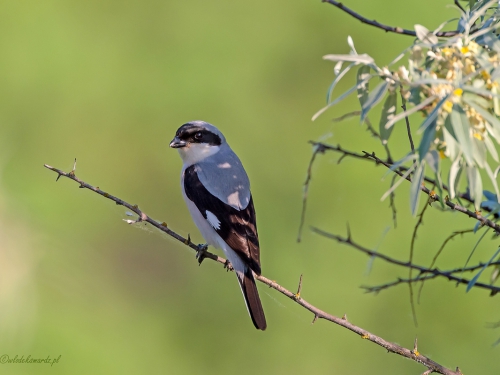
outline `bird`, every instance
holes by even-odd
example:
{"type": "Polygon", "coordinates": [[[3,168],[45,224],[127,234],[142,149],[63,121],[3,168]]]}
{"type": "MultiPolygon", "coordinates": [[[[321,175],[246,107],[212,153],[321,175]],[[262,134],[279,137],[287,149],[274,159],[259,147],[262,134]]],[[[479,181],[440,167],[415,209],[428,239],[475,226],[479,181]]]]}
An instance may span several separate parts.
{"type": "Polygon", "coordinates": [[[191,121],[180,126],[170,144],[171,148],[177,149],[183,162],[181,174],[181,188],[183,197],[194,222],[208,245],[222,250],[234,270],[245,301],[248,312],[255,327],[260,330],[265,330],[267,326],[266,320],[256,284],[254,275],[261,275],[260,251],[255,212],[248,176],[240,160],[230,147],[221,131],[211,124],[203,121],[191,121]]]}

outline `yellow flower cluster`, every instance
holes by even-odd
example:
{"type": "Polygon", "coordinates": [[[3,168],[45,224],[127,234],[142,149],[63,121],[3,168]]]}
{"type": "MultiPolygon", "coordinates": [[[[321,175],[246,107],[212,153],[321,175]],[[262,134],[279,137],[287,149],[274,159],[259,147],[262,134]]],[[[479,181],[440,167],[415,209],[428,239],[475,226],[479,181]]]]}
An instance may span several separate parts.
{"type": "MultiPolygon", "coordinates": [[[[487,135],[487,122],[480,113],[463,101],[464,93],[464,86],[483,91],[466,93],[470,96],[477,95],[482,101],[483,108],[487,111],[493,110],[500,116],[500,106],[495,95],[499,86],[498,82],[491,77],[491,72],[500,62],[496,53],[487,50],[474,41],[470,41],[465,45],[463,40],[458,39],[455,44],[442,47],[430,48],[425,54],[420,46],[414,46],[410,56],[410,81],[417,82],[421,80],[425,82],[418,86],[418,92],[419,98],[413,98],[418,102],[434,96],[434,101],[427,106],[421,109],[422,114],[427,117],[440,104],[437,119],[437,131],[444,125],[446,118],[452,113],[454,105],[461,105],[469,121],[471,129],[471,136],[482,142],[487,135]]],[[[446,145],[443,140],[436,139],[435,143],[441,156],[445,155],[446,145]]],[[[400,70],[396,73],[399,77],[404,76],[404,70],[400,70]]],[[[406,91],[405,96],[410,97],[410,92],[406,91]]]]}

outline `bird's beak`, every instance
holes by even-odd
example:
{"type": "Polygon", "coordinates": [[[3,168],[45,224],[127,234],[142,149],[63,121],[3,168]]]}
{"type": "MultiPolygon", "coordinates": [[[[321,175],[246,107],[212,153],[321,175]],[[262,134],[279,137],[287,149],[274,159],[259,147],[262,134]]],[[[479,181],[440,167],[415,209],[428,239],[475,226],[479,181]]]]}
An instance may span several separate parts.
{"type": "Polygon", "coordinates": [[[171,141],[170,146],[172,148],[182,148],[186,146],[187,146],[187,142],[184,141],[179,139],[180,138],[176,137],[171,141]]]}

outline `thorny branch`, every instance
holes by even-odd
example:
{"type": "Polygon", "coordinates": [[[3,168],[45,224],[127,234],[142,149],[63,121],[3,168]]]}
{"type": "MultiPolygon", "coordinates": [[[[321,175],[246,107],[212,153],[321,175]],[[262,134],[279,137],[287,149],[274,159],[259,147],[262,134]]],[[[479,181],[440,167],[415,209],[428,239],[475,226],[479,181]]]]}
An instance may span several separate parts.
{"type": "MultiPolygon", "coordinates": [[[[416,32],[413,30],[404,29],[400,27],[395,27],[386,25],[380,23],[375,20],[370,20],[356,12],[345,6],[340,2],[333,0],[322,0],[322,1],[330,4],[340,9],[361,22],[375,27],[383,30],[387,32],[391,32],[403,35],[406,35],[416,37],[416,32]]],[[[459,34],[459,31],[446,31],[434,33],[437,37],[452,37],[459,34]]]]}
{"type": "MultiPolygon", "coordinates": [[[[310,143],[315,146],[321,145],[323,151],[334,151],[343,154],[340,160],[346,157],[351,157],[363,160],[369,160],[377,165],[383,165],[401,177],[403,177],[405,171],[407,171],[407,167],[401,166],[394,168],[392,164],[382,159],[378,158],[374,152],[370,153],[363,151],[363,155],[358,153],[343,149],[340,145],[334,146],[319,142],[310,141],[310,143]]],[[[462,213],[479,221],[482,226],[488,226],[500,234],[500,225],[489,219],[481,215],[481,212],[474,212],[456,203],[454,203],[446,197],[444,199],[440,197],[433,191],[422,185],[420,190],[436,201],[443,201],[444,204],[451,209],[462,213]]],[[[460,194],[459,197],[469,203],[474,203],[468,194],[460,194]]],[[[424,181],[436,186],[436,181],[427,177],[424,177],[424,181]]],[[[448,186],[444,184],[442,186],[444,191],[449,191],[448,186]]],[[[405,179],[411,182],[411,177],[406,175],[405,179]]],[[[485,212],[489,210],[484,207],[485,212]]]]}
{"type": "MultiPolygon", "coordinates": [[[[312,231],[327,238],[335,240],[340,243],[345,244],[370,256],[379,258],[389,263],[400,266],[413,269],[419,271],[419,275],[434,275],[445,278],[458,284],[468,285],[470,280],[455,276],[453,274],[460,272],[477,270],[485,266],[484,264],[476,265],[472,267],[456,269],[449,271],[442,271],[437,268],[432,268],[432,269],[409,262],[401,261],[362,246],[352,240],[351,236],[344,237],[321,230],[313,226],[312,231]]],[[[477,282],[473,286],[491,291],[500,292],[500,287],[477,282]]],[[[492,266],[496,264],[500,264],[500,262],[493,262],[488,266],[492,266]]]]}
{"type": "MultiPolygon", "coordinates": [[[[439,277],[444,275],[461,273],[466,272],[471,272],[476,271],[484,267],[485,263],[479,263],[479,264],[472,266],[464,268],[458,268],[450,270],[439,271],[438,273],[432,273],[435,271],[430,267],[428,268],[428,272],[422,272],[417,276],[410,279],[408,278],[398,278],[397,280],[383,284],[372,286],[367,286],[363,285],[360,287],[368,293],[373,293],[377,294],[381,291],[397,285],[409,283],[414,283],[420,281],[424,282],[425,281],[439,277]]],[[[497,265],[500,265],[500,260],[489,264],[489,267],[497,265]]],[[[420,288],[419,293],[422,292],[420,288]]],[[[493,290],[492,293],[496,293],[493,290]]],[[[420,299],[420,293],[419,296],[420,299]]]]}
{"type": "MultiPolygon", "coordinates": [[[[434,372],[445,375],[463,375],[458,367],[454,370],[449,369],[421,354],[416,350],[411,350],[389,342],[349,322],[346,317],[340,318],[327,313],[311,304],[305,300],[300,296],[300,292],[302,283],[302,277],[299,285],[298,292],[294,293],[288,290],[277,283],[261,275],[256,277],[256,279],[281,293],[314,314],[314,322],[318,319],[323,319],[332,322],[345,328],[357,334],[363,339],[368,340],[384,348],[389,352],[398,354],[421,364],[427,368],[426,373],[430,374],[434,372]]],[[[187,239],[168,228],[165,222],[161,223],[151,218],[146,214],[136,205],[132,205],[98,188],[91,185],[76,177],[75,172],[75,168],[69,173],[63,171],[45,164],[44,166],[58,174],[56,181],[62,176],[66,177],[78,183],[80,188],[88,189],[104,197],[113,201],[118,205],[123,205],[138,215],[138,219],[130,223],[145,222],[149,223],[158,229],[176,239],[192,249],[199,253],[203,246],[192,243],[189,237],[187,239]]],[[[223,265],[227,264],[225,259],[209,252],[205,251],[205,258],[211,259],[223,265]]]]}
{"type": "MultiPolygon", "coordinates": [[[[431,198],[436,201],[443,201],[445,205],[452,209],[462,213],[466,215],[479,221],[482,226],[487,226],[495,230],[495,232],[500,233],[500,225],[489,219],[483,216],[482,216],[480,212],[475,212],[471,211],[464,207],[458,204],[454,203],[448,199],[444,199],[440,197],[433,191],[422,185],[420,190],[426,194],[431,198]]],[[[376,156],[374,152],[370,153],[363,151],[366,156],[373,159],[377,164],[381,164],[391,170],[392,165],[380,159],[376,156]]],[[[393,171],[402,177],[403,177],[403,173],[398,170],[393,171]]],[[[410,176],[406,176],[405,179],[411,182],[410,176]]]]}

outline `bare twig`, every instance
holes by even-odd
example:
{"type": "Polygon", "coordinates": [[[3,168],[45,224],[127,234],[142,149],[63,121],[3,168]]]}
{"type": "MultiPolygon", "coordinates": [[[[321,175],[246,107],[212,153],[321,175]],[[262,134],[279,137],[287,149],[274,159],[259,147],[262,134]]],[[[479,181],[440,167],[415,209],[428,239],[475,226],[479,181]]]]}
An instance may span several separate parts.
{"type": "MultiPolygon", "coordinates": [[[[428,371],[434,372],[445,375],[462,375],[459,370],[454,371],[445,367],[425,356],[415,353],[411,350],[392,343],[357,326],[342,318],[329,314],[309,303],[301,297],[297,299],[297,294],[290,291],[280,285],[274,281],[260,275],[256,279],[281,293],[314,314],[314,321],[318,319],[323,319],[332,322],[345,328],[357,334],[362,338],[370,341],[384,348],[389,352],[395,353],[424,365],[428,371]]],[[[116,204],[123,205],[137,214],[142,221],[146,221],[165,233],[169,235],[198,252],[200,247],[169,229],[168,230],[166,223],[160,223],[152,219],[139,209],[137,205],[132,205],[81,180],[73,173],[67,173],[58,169],[47,165],[43,165],[47,168],[57,173],[58,177],[63,176],[76,181],[80,186],[78,187],[88,189],[115,202],[116,204]]],[[[205,254],[207,259],[211,259],[223,265],[226,264],[226,260],[207,251],[205,254]]]]}
{"type": "MultiPolygon", "coordinates": [[[[437,259],[444,249],[447,243],[451,240],[458,235],[462,235],[467,233],[471,233],[475,230],[471,229],[466,229],[468,230],[457,231],[453,232],[450,236],[448,236],[442,244],[433,258],[433,259],[429,267],[429,268],[433,268],[436,263],[437,259]]],[[[418,301],[420,301],[420,298],[424,284],[425,284],[425,280],[422,280],[422,282],[419,289],[418,296],[418,301]]]]}
{"type": "MultiPolygon", "coordinates": [[[[414,228],[411,240],[410,249],[409,263],[412,264],[413,262],[414,251],[414,247],[417,235],[418,228],[423,224],[423,218],[425,213],[427,209],[430,205],[430,201],[426,204],[425,204],[421,212],[418,216],[418,220],[414,228]]],[[[412,311],[412,314],[415,326],[418,327],[418,323],[416,313],[414,301],[413,288],[413,284],[411,281],[408,283],[409,289],[410,299],[410,303],[412,311]]],[[[412,278],[412,274],[413,268],[409,267],[409,280],[413,279],[412,278]]]]}
{"type": "Polygon", "coordinates": [[[306,180],[304,184],[303,191],[303,200],[301,218],[300,222],[299,227],[297,242],[301,242],[302,231],[305,220],[308,192],[309,187],[312,176],[312,167],[316,157],[318,153],[324,153],[324,146],[321,144],[317,144],[314,148],[313,154],[309,163],[306,180]]]}
{"type": "MultiPolygon", "coordinates": [[[[389,148],[387,144],[387,143],[382,142],[382,140],[379,133],[375,130],[371,123],[371,122],[367,116],[364,121],[364,122],[367,126],[367,130],[371,133],[373,137],[379,139],[384,148],[387,154],[387,160],[389,163],[393,163],[389,148]]],[[[361,111],[353,111],[336,118],[332,118],[332,122],[340,122],[344,120],[355,116],[359,116],[361,113],[361,111]]]]}
{"type": "MultiPolygon", "coordinates": [[[[457,269],[439,271],[438,273],[432,273],[438,269],[429,268],[424,272],[419,272],[419,275],[411,279],[405,278],[398,278],[394,281],[383,284],[372,286],[361,285],[362,290],[363,289],[368,293],[373,293],[377,294],[381,291],[398,285],[410,283],[414,283],[420,281],[425,281],[429,280],[434,279],[440,276],[445,275],[455,274],[465,272],[471,272],[475,271],[484,267],[486,265],[483,263],[479,263],[479,264],[465,268],[455,268],[457,269]]],[[[496,265],[500,265],[500,261],[496,261],[488,265],[489,268],[496,265]]],[[[422,292],[420,288],[419,293],[422,292]]]]}
{"type": "Polygon", "coordinates": [[[365,290],[366,293],[373,293],[377,294],[381,291],[398,285],[405,284],[409,284],[417,282],[423,280],[428,280],[437,278],[440,275],[436,274],[431,274],[423,276],[418,276],[410,279],[406,278],[398,278],[394,281],[379,285],[371,286],[362,285],[361,288],[365,290]]]}
{"type": "MultiPolygon", "coordinates": [[[[392,215],[394,226],[395,229],[397,226],[397,213],[395,201],[395,191],[392,191],[390,195],[390,206],[392,213],[392,215]]],[[[394,174],[392,179],[391,182],[391,187],[393,186],[398,175],[394,174]]]]}
{"type": "MultiPolygon", "coordinates": [[[[468,285],[470,280],[455,276],[454,273],[465,271],[469,271],[480,268],[479,265],[465,269],[460,269],[448,271],[442,271],[436,268],[431,269],[413,263],[401,261],[380,253],[377,251],[371,250],[362,246],[355,242],[349,237],[344,237],[321,230],[314,227],[311,229],[316,233],[325,237],[335,240],[340,243],[345,244],[370,256],[379,258],[389,263],[407,268],[412,268],[420,272],[420,274],[430,274],[445,278],[450,281],[454,281],[458,284],[463,284],[468,285]]],[[[474,286],[485,290],[500,292],[500,287],[492,285],[476,282],[474,286]]]]}
{"type": "MultiPolygon", "coordinates": [[[[395,27],[382,24],[374,20],[370,20],[362,16],[349,8],[345,6],[340,2],[332,0],[322,0],[342,10],[363,23],[370,25],[383,30],[387,32],[391,32],[403,35],[406,35],[416,37],[416,33],[414,30],[410,30],[404,29],[400,27],[395,27]]],[[[460,33],[457,31],[445,31],[434,34],[439,37],[451,37],[460,33]]]]}
{"type": "Polygon", "coordinates": [[[368,117],[365,118],[365,122],[367,125],[367,130],[371,132],[372,136],[380,140],[381,143],[384,148],[387,155],[387,162],[392,164],[393,162],[389,148],[387,143],[384,143],[381,138],[379,133],[374,129],[368,117]]]}
{"type": "MultiPolygon", "coordinates": [[[[413,142],[410,125],[408,116],[405,116],[405,119],[408,137],[409,140],[412,153],[415,153],[414,143],[413,142]]],[[[404,112],[406,112],[406,101],[402,92],[401,90],[401,95],[402,103],[401,107],[404,112]]]]}
{"type": "Polygon", "coordinates": [[[340,117],[333,118],[331,121],[335,123],[336,122],[340,122],[346,119],[350,119],[349,118],[361,115],[361,111],[353,111],[351,112],[345,113],[345,114],[340,116],[340,117]]]}

